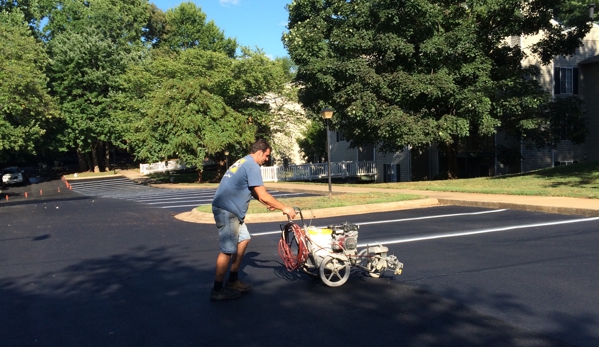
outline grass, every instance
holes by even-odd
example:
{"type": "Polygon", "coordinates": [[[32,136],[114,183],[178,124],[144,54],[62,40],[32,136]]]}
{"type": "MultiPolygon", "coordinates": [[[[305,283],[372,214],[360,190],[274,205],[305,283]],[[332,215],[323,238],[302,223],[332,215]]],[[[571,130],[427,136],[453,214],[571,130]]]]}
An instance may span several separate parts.
{"type": "MultiPolygon", "coordinates": [[[[407,194],[393,193],[366,193],[336,194],[330,199],[326,196],[296,197],[288,198],[280,198],[279,201],[290,206],[298,206],[304,209],[317,209],[350,206],[401,201],[420,199],[424,198],[423,196],[407,194]]],[[[264,213],[269,212],[259,201],[252,200],[247,213],[264,213]]],[[[212,212],[211,205],[198,206],[197,210],[201,212],[212,212]]]]}
{"type": "Polygon", "coordinates": [[[477,193],[519,195],[552,196],[599,199],[599,161],[589,163],[582,163],[545,169],[519,174],[491,177],[437,181],[386,183],[372,184],[368,187],[395,189],[410,189],[477,193]]]}

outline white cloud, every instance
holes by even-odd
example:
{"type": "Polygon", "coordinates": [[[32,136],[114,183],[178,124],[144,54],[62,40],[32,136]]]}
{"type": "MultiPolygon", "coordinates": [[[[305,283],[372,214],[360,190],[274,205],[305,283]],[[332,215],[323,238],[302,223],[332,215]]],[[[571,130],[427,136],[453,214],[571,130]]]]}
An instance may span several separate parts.
{"type": "Polygon", "coordinates": [[[219,0],[219,2],[221,6],[238,5],[240,1],[241,0],[219,0]]]}

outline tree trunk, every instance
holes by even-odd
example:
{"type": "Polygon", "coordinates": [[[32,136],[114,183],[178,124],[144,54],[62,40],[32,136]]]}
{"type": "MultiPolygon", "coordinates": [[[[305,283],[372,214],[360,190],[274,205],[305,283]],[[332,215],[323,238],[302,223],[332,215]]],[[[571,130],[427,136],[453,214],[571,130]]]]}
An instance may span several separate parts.
{"type": "Polygon", "coordinates": [[[202,183],[203,177],[202,179],[203,170],[197,170],[198,178],[197,182],[195,183],[202,183]]]}
{"type": "Polygon", "coordinates": [[[451,143],[447,143],[446,146],[448,164],[447,179],[454,179],[458,178],[457,158],[458,146],[458,140],[456,139],[451,143]]]}
{"type": "Polygon", "coordinates": [[[87,171],[88,169],[87,163],[85,159],[85,154],[82,150],[80,145],[78,143],[77,148],[77,153],[79,168],[81,172],[87,171]]]}
{"type": "Polygon", "coordinates": [[[221,182],[220,181],[228,169],[228,158],[225,158],[225,160],[220,160],[218,161],[218,165],[216,173],[216,176],[214,177],[214,181],[219,182],[221,182]]]}
{"type": "Polygon", "coordinates": [[[105,172],[109,172],[110,170],[110,145],[108,142],[104,142],[105,152],[105,172]]]}
{"type": "Polygon", "coordinates": [[[94,141],[93,145],[92,146],[92,152],[91,150],[93,166],[94,170],[93,171],[94,173],[98,173],[100,172],[98,160],[98,152],[97,154],[98,141],[94,141]]]}

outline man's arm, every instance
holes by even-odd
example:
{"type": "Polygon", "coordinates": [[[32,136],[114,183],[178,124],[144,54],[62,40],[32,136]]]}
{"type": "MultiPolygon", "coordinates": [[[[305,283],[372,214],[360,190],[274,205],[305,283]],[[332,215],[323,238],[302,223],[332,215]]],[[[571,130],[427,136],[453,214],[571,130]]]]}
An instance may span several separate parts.
{"type": "Polygon", "coordinates": [[[277,200],[270,194],[266,190],[265,186],[254,186],[256,187],[251,187],[251,191],[253,196],[259,201],[264,204],[270,209],[276,209],[280,210],[285,214],[289,216],[292,220],[296,214],[294,208],[290,206],[285,205],[277,200]]]}

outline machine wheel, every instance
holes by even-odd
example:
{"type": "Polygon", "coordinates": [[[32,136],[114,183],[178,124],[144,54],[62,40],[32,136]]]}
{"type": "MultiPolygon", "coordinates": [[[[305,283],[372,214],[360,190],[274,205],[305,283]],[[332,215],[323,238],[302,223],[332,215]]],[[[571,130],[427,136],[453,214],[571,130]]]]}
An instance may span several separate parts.
{"type": "Polygon", "coordinates": [[[333,287],[337,287],[342,285],[348,280],[350,273],[350,264],[348,260],[344,260],[336,258],[331,256],[327,256],[320,264],[319,272],[321,280],[328,286],[333,287]]]}

